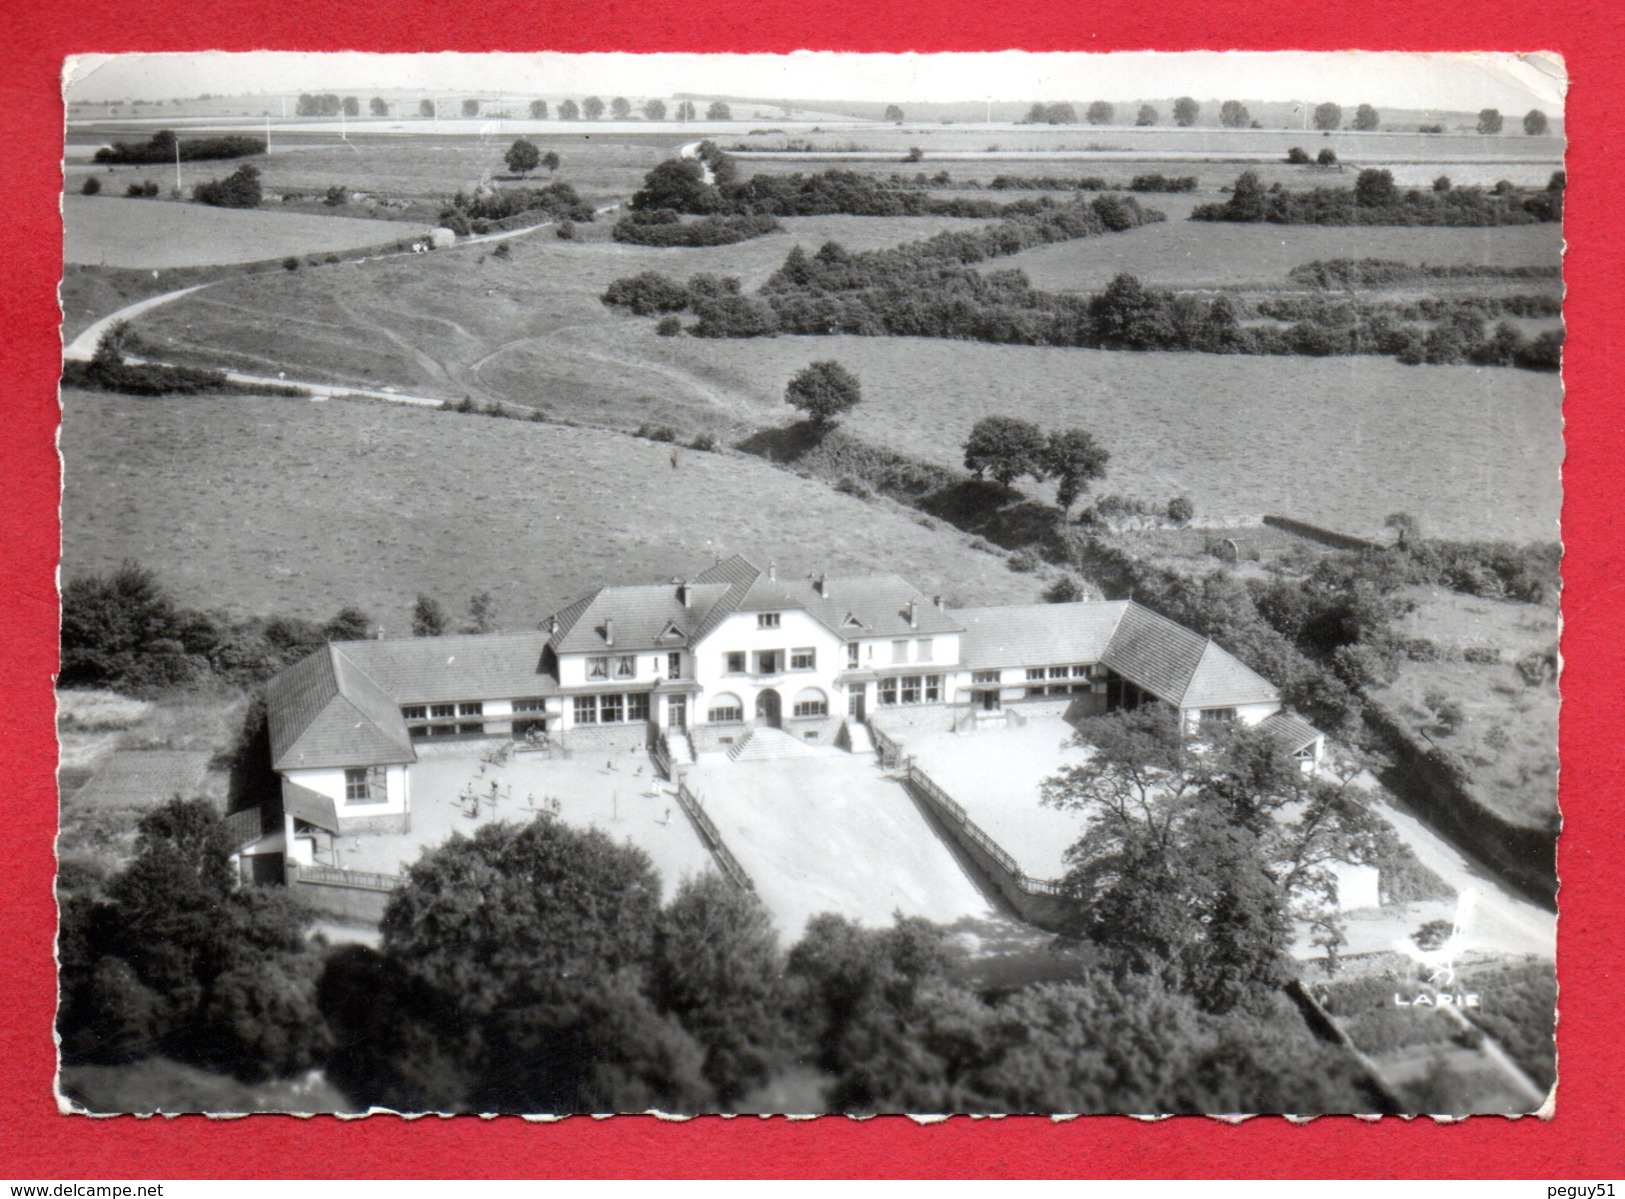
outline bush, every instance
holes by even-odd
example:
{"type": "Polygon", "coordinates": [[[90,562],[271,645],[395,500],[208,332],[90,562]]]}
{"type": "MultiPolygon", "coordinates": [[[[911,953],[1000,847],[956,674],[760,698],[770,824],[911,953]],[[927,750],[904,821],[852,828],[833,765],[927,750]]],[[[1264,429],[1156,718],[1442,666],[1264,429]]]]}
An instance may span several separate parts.
{"type": "Polygon", "coordinates": [[[556,230],[556,237],[562,240],[574,240],[576,237],[576,227],[572,221],[566,220],[559,223],[556,230]]]}
{"type": "Polygon", "coordinates": [[[696,303],[693,307],[698,320],[692,330],[695,336],[721,338],[743,338],[772,335],[779,330],[779,322],[773,307],[759,299],[741,296],[728,296],[696,303]]]}
{"type": "Polygon", "coordinates": [[[689,444],[690,449],[701,452],[716,452],[719,447],[716,437],[709,433],[700,433],[689,444]]]}
{"type": "Polygon", "coordinates": [[[1317,164],[1323,167],[1335,166],[1339,162],[1335,151],[1329,148],[1323,148],[1318,154],[1316,160],[1317,164]]]}
{"type": "Polygon", "coordinates": [[[1008,565],[1011,570],[1020,573],[1034,573],[1042,568],[1042,559],[1033,548],[1024,548],[1011,555],[1008,560],[1008,565]]]}
{"type": "Polygon", "coordinates": [[[285,270],[292,272],[298,270],[300,266],[300,260],[295,256],[291,255],[284,258],[281,264],[285,270]]]}
{"type": "Polygon", "coordinates": [[[231,208],[257,208],[262,200],[262,190],[258,169],[249,164],[245,164],[224,179],[207,181],[194,186],[192,195],[193,201],[212,206],[231,208]]]}
{"type": "Polygon", "coordinates": [[[734,244],[779,231],[783,228],[774,217],[765,215],[713,216],[690,222],[681,222],[668,210],[659,210],[655,214],[640,212],[622,219],[613,227],[612,236],[616,242],[657,247],[707,247],[734,244]],[[672,219],[648,219],[660,213],[668,213],[672,219]]]}
{"type": "Polygon", "coordinates": [[[679,335],[682,330],[682,323],[679,317],[673,316],[666,316],[659,321],[656,328],[657,334],[664,337],[673,337],[679,335]]]}
{"type": "Polygon", "coordinates": [[[134,181],[127,185],[126,196],[132,198],[154,198],[158,196],[160,189],[156,180],[147,180],[145,181],[134,181]]]}
{"type": "Polygon", "coordinates": [[[99,194],[103,188],[100,179],[94,175],[90,175],[85,178],[81,188],[81,194],[88,196],[93,196],[99,194]]]}
{"type": "Polygon", "coordinates": [[[636,436],[657,442],[672,443],[676,441],[678,436],[676,429],[668,425],[654,426],[643,424],[636,431],[636,436]]]}
{"type": "Polygon", "coordinates": [[[1169,521],[1177,525],[1188,525],[1195,515],[1194,505],[1188,497],[1180,496],[1170,500],[1167,507],[1167,517],[1169,521]]]}
{"type": "Polygon", "coordinates": [[[1463,657],[1466,662],[1479,665],[1495,665],[1501,662],[1502,656],[1499,648],[1492,646],[1468,646],[1463,651],[1463,657]]]}
{"type": "Polygon", "coordinates": [[[1300,147],[1295,146],[1289,149],[1285,161],[1290,164],[1297,165],[1309,165],[1312,161],[1310,155],[1300,147]]]}
{"type": "Polygon", "coordinates": [[[873,498],[873,492],[869,487],[859,480],[844,474],[834,485],[836,491],[846,495],[865,500],[873,498]]]}
{"type": "MultiPolygon", "coordinates": [[[[177,158],[177,136],[170,130],[156,132],[146,143],[119,143],[98,149],[94,157],[96,163],[133,165],[146,164],[170,164],[177,158]]],[[[204,138],[189,136],[178,144],[178,157],[182,162],[232,159],[265,153],[267,143],[261,138],[238,136],[204,138]]]]}
{"type": "Polygon", "coordinates": [[[644,316],[680,311],[688,307],[690,299],[689,290],[677,281],[657,272],[646,271],[637,275],[614,280],[600,299],[606,306],[626,308],[635,315],[644,316]]]}

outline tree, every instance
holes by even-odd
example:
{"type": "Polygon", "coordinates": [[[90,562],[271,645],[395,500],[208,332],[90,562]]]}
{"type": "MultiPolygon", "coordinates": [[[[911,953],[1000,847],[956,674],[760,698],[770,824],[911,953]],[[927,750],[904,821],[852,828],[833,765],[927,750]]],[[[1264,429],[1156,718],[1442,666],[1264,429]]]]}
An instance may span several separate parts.
{"type": "Polygon", "coordinates": [[[1187,497],[1179,496],[1170,499],[1166,511],[1167,519],[1172,523],[1179,526],[1188,525],[1195,515],[1194,503],[1187,497]]]}
{"type": "Polygon", "coordinates": [[[373,97],[369,103],[371,115],[375,117],[387,117],[389,113],[389,106],[387,102],[380,97],[373,97]]]}
{"type": "Polygon", "coordinates": [[[1169,343],[1173,336],[1166,294],[1147,289],[1133,274],[1121,273],[1114,278],[1103,291],[1089,301],[1089,318],[1094,337],[1103,345],[1115,348],[1142,350],[1154,349],[1169,343]]]}
{"type": "Polygon", "coordinates": [[[836,419],[861,401],[861,388],[858,378],[836,361],[826,360],[813,363],[799,371],[790,381],[785,390],[785,402],[804,413],[816,428],[827,428],[833,425],[836,419]]]}
{"type": "Polygon", "coordinates": [[[358,117],[361,111],[360,102],[358,98],[354,96],[347,96],[343,98],[342,107],[343,114],[347,117],[358,117]]]}
{"type": "Polygon", "coordinates": [[[100,179],[94,175],[88,175],[83,182],[81,189],[81,193],[88,196],[93,196],[99,194],[102,187],[100,179]]]}
{"type": "Polygon", "coordinates": [[[674,1015],[705,1051],[704,1071],[725,1107],[768,1078],[792,1044],[783,961],[772,920],[753,891],[742,890],[712,871],[686,880],[657,922],[650,991],[660,1010],[674,1015]]]}
{"type": "Polygon", "coordinates": [[[1323,167],[1329,167],[1337,165],[1338,160],[1336,152],[1329,147],[1324,147],[1318,153],[1316,159],[1317,164],[1323,167]]]}
{"type": "Polygon", "coordinates": [[[682,122],[688,122],[694,120],[696,116],[696,107],[692,101],[684,100],[679,103],[676,110],[676,119],[682,122]]]}
{"type": "Polygon", "coordinates": [[[481,102],[478,98],[465,98],[462,102],[461,109],[463,117],[468,118],[476,117],[480,114],[481,102]]]}
{"type": "Polygon", "coordinates": [[[1542,136],[1548,131],[1548,120],[1543,111],[1536,109],[1532,109],[1523,117],[1523,127],[1527,136],[1542,136]]]}
{"type": "Polygon", "coordinates": [[[541,99],[531,100],[529,107],[529,114],[532,120],[545,120],[548,115],[548,104],[546,100],[541,99]]]}
{"type": "Polygon", "coordinates": [[[1051,103],[1035,102],[1031,107],[1025,119],[1026,123],[1055,125],[1062,124],[1075,124],[1077,120],[1076,112],[1072,104],[1065,102],[1055,102],[1051,103]]]}
{"type": "Polygon", "coordinates": [[[596,96],[588,96],[582,102],[582,113],[586,119],[596,121],[601,117],[605,109],[604,101],[596,96]]]}
{"type": "Polygon", "coordinates": [[[431,637],[444,635],[447,623],[443,610],[438,602],[431,597],[420,593],[415,603],[412,619],[412,636],[417,637],[431,637]]]}
{"type": "Polygon", "coordinates": [[[468,623],[463,632],[473,634],[487,634],[496,630],[496,615],[494,599],[487,590],[475,594],[470,598],[468,623]]]}
{"type": "Polygon", "coordinates": [[[635,212],[654,211],[664,209],[682,213],[702,214],[716,211],[720,204],[720,197],[715,187],[705,182],[705,169],[699,160],[673,158],[658,164],[646,174],[642,188],[635,192],[628,205],[635,212]]]}
{"type": "Polygon", "coordinates": [[[610,103],[610,110],[612,118],[616,120],[628,120],[631,114],[631,104],[624,96],[615,96],[610,103]]]}
{"type": "Polygon", "coordinates": [[[558,109],[558,118],[562,121],[576,121],[580,115],[580,110],[575,100],[567,99],[560,102],[558,109]]]}
{"type": "Polygon", "coordinates": [[[522,175],[534,170],[541,164],[541,154],[536,145],[525,138],[519,138],[514,141],[505,154],[505,162],[511,172],[522,175]]]}
{"type": "MultiPolygon", "coordinates": [[[[85,576],[69,580],[62,589],[60,686],[111,686],[145,692],[192,681],[208,669],[206,655],[213,646],[215,633],[180,610],[152,572],[128,560],[108,576],[85,576]]],[[[117,348],[109,344],[108,353],[117,354],[117,348]]]]}
{"type": "Polygon", "coordinates": [[[1353,128],[1358,131],[1374,131],[1380,126],[1380,117],[1378,111],[1370,104],[1362,103],[1357,108],[1353,122],[1353,128]]]}
{"type": "Polygon", "coordinates": [[[1221,106],[1220,118],[1222,126],[1226,128],[1245,128],[1249,126],[1251,118],[1246,106],[1236,100],[1226,100],[1221,106]]]}
{"type": "Polygon", "coordinates": [[[1200,104],[1193,98],[1186,96],[1176,100],[1173,107],[1173,113],[1176,125],[1180,127],[1189,127],[1195,124],[1200,111],[1200,104]]]}
{"type": "Polygon", "coordinates": [[[1090,103],[1086,111],[1086,121],[1092,125],[1103,125],[1112,123],[1115,113],[1115,108],[1113,104],[1102,100],[1098,100],[1090,103]]]}
{"type": "Polygon", "coordinates": [[[903,122],[905,118],[903,109],[894,103],[885,108],[883,119],[889,122],[898,123],[903,122]]]}
{"type": "Polygon", "coordinates": [[[246,163],[222,180],[211,180],[195,185],[193,189],[193,200],[211,206],[231,208],[255,208],[259,206],[263,197],[259,170],[252,165],[246,163]]]}
{"type": "Polygon", "coordinates": [[[1021,475],[1031,475],[1037,480],[1043,480],[1047,443],[1038,425],[1014,417],[996,415],[981,419],[974,426],[964,446],[964,465],[979,478],[989,475],[1008,490],[1021,475]]]}
{"type": "Polygon", "coordinates": [[[365,611],[354,605],[346,605],[323,627],[323,634],[328,641],[340,641],[363,640],[370,636],[373,621],[365,611]]]}
{"type": "Polygon", "coordinates": [[[661,99],[650,99],[643,106],[643,114],[646,120],[653,121],[664,121],[667,115],[667,107],[661,99]]]}
{"type": "Polygon", "coordinates": [[[1140,106],[1136,119],[1136,125],[1140,127],[1148,127],[1155,126],[1159,123],[1160,115],[1157,109],[1152,105],[1148,103],[1140,106]]]}
{"type": "Polygon", "coordinates": [[[1314,117],[1315,129],[1323,131],[1335,131],[1341,127],[1342,119],[1342,108],[1335,103],[1327,101],[1317,106],[1314,111],[1314,117]]]}
{"type": "Polygon", "coordinates": [[[1477,123],[1477,131],[1481,134],[1491,135],[1501,133],[1503,126],[1503,117],[1496,108],[1485,108],[1479,113],[1477,123]]]}
{"type": "Polygon", "coordinates": [[[1396,512],[1385,517],[1384,528],[1394,531],[1396,546],[1403,550],[1410,549],[1420,541],[1420,526],[1418,521],[1407,512],[1396,512]]]}
{"type": "Polygon", "coordinates": [[[433,118],[437,116],[436,103],[431,99],[425,98],[420,100],[418,108],[418,113],[421,118],[433,118]]]}
{"type": "Polygon", "coordinates": [[[561,159],[556,151],[549,150],[541,157],[541,165],[548,170],[550,177],[554,175],[561,164],[561,159]]]}
{"type": "Polygon", "coordinates": [[[711,102],[706,113],[706,119],[710,121],[731,121],[731,110],[729,105],[721,100],[711,102]]]}
{"type": "Polygon", "coordinates": [[[1090,432],[1079,427],[1050,433],[1042,458],[1044,472],[1058,481],[1057,500],[1064,514],[1069,510],[1088,488],[1089,483],[1105,477],[1109,452],[1099,445],[1090,432]]]}
{"type": "Polygon", "coordinates": [[[1398,196],[1391,171],[1368,168],[1360,172],[1356,180],[1354,191],[1356,205],[1363,207],[1384,207],[1394,204],[1398,196]]]}

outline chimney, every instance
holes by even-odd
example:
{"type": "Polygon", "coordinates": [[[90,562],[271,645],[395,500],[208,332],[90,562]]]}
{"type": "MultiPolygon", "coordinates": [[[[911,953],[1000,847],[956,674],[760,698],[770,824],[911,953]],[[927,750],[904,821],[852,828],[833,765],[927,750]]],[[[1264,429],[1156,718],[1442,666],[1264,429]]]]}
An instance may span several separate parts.
{"type": "Polygon", "coordinates": [[[777,570],[776,561],[770,560],[767,570],[768,582],[777,582],[777,570]]]}
{"type": "Polygon", "coordinates": [[[678,578],[673,580],[676,586],[676,593],[678,601],[685,609],[691,607],[692,601],[692,595],[690,586],[686,579],[678,578]]]}
{"type": "Polygon", "coordinates": [[[911,628],[917,628],[917,606],[915,601],[911,598],[908,602],[906,612],[908,623],[911,628]]]}
{"type": "Polygon", "coordinates": [[[821,573],[814,581],[815,588],[818,594],[824,598],[828,598],[830,594],[827,577],[821,573]]]}
{"type": "Polygon", "coordinates": [[[561,624],[556,614],[549,618],[547,625],[547,630],[551,636],[557,637],[560,631],[561,624]]]}
{"type": "Polygon", "coordinates": [[[946,605],[943,598],[940,594],[933,597],[933,604],[940,610],[945,610],[946,605]]]}
{"type": "Polygon", "coordinates": [[[603,634],[606,645],[614,646],[614,631],[612,618],[605,618],[603,629],[603,634]]]}

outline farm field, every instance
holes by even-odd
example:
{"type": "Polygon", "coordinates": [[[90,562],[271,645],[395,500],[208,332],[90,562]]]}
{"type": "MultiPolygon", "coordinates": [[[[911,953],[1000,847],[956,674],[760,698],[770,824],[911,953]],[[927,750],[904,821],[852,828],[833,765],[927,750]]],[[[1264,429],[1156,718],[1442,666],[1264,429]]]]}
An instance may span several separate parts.
{"type": "Polygon", "coordinates": [[[154,570],[181,604],[242,614],[271,613],[327,619],[345,603],[359,603],[393,635],[406,631],[415,595],[424,591],[458,614],[475,591],[492,592],[501,628],[529,628],[556,609],[560,600],[608,583],[646,582],[692,571],[736,551],[787,573],[895,571],[955,604],[1032,602],[1042,584],[1035,576],[1011,574],[1002,557],[976,551],[953,530],[924,528],[918,515],[887,504],[864,503],[745,456],[682,451],[673,470],[670,446],[591,429],[356,403],[201,397],[141,399],[69,391],[64,396],[64,579],[110,570],[129,557],[154,570]]]}
{"type": "MultiPolygon", "coordinates": [[[[1523,370],[1409,366],[1376,358],[1244,357],[1170,353],[1141,354],[911,339],[783,337],[746,342],[656,338],[650,328],[643,351],[740,394],[754,396],[764,420],[784,420],[783,382],[808,361],[835,357],[863,381],[864,401],[844,422],[860,438],[950,467],[961,466],[963,442],[977,419],[997,412],[1033,420],[1046,427],[1087,426],[1114,455],[1102,490],[1158,502],[1186,494],[1203,520],[1276,512],[1354,533],[1376,533],[1389,512],[1409,510],[1433,536],[1555,540],[1560,501],[1561,432],[1556,417],[1562,394],[1556,378],[1523,370]]],[[[631,341],[629,331],[596,334],[631,341]]]]}
{"type": "Polygon", "coordinates": [[[1122,271],[1137,275],[1144,283],[1166,288],[1292,287],[1286,276],[1292,268],[1315,260],[1370,257],[1434,265],[1478,264],[1551,266],[1562,261],[1562,229],[1554,224],[1477,228],[1282,226],[1197,222],[1176,219],[1170,202],[1190,197],[1154,196],[1141,199],[1168,212],[1169,221],[1106,238],[1057,243],[1001,260],[998,266],[1023,270],[1036,288],[1053,291],[1097,291],[1122,271]]]}
{"type": "Polygon", "coordinates": [[[347,217],[325,218],[265,209],[251,211],[109,196],[89,197],[68,195],[63,202],[65,260],[72,264],[159,269],[261,261],[288,255],[339,253],[396,242],[405,234],[400,223],[347,217]]]}
{"type": "Polygon", "coordinates": [[[1391,685],[1374,690],[1373,698],[1402,715],[1412,728],[1425,727],[1433,742],[1462,756],[1471,774],[1478,797],[1513,821],[1540,827],[1556,813],[1559,694],[1554,684],[1529,685],[1512,665],[1525,655],[1553,650],[1558,638],[1557,612],[1534,605],[1468,596],[1434,587],[1415,591],[1416,610],[1394,622],[1393,633],[1400,638],[1428,638],[1444,650],[1444,661],[1403,663],[1391,685]],[[1435,690],[1460,703],[1465,719],[1455,732],[1445,732],[1429,725],[1423,698],[1435,690]],[[1461,659],[1462,650],[1498,650],[1500,662],[1476,663],[1461,659]]]}

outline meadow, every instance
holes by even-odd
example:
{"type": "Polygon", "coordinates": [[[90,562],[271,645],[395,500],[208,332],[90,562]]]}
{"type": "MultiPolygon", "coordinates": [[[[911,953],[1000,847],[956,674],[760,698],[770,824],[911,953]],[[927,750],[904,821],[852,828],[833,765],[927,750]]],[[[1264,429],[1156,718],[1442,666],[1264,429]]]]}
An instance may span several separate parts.
{"type": "Polygon", "coordinates": [[[257,262],[289,255],[341,253],[393,243],[409,233],[400,223],[350,217],[327,218],[267,209],[252,211],[110,196],[89,197],[70,195],[63,198],[64,254],[66,263],[127,268],[181,268],[226,263],[257,262]]]}
{"type": "Polygon", "coordinates": [[[393,635],[405,634],[416,594],[432,594],[456,617],[474,592],[492,592],[501,628],[531,628],[567,598],[607,583],[646,582],[688,573],[737,552],[787,573],[894,571],[957,605],[1035,601],[1042,579],[1010,573],[1003,557],[971,549],[968,538],[897,506],[853,499],[744,455],[679,450],[675,469],[672,446],[598,430],[360,403],[209,397],[143,399],[68,391],[64,397],[63,579],[108,571],[129,557],[154,570],[181,604],[237,614],[283,614],[326,620],[344,604],[358,603],[393,635]]]}

